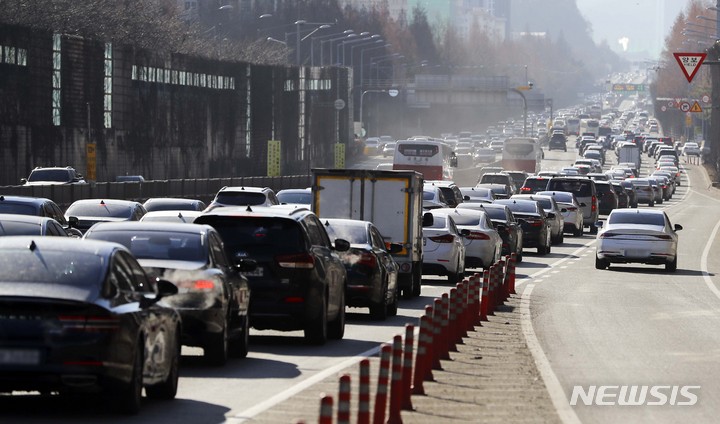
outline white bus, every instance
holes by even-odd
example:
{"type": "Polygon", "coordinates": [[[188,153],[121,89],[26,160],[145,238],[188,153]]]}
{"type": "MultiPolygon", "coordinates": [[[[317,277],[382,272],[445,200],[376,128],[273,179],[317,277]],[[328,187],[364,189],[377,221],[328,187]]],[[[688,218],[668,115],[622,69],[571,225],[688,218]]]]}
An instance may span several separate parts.
{"type": "Polygon", "coordinates": [[[502,152],[502,169],[509,171],[523,171],[534,174],[540,171],[542,157],[543,153],[537,138],[519,137],[517,138],[510,138],[505,141],[502,152]]]}
{"type": "Polygon", "coordinates": [[[412,170],[422,173],[424,180],[452,180],[453,175],[452,170],[452,150],[450,146],[442,141],[429,138],[415,138],[408,140],[398,140],[395,150],[393,161],[393,170],[412,170]]]}

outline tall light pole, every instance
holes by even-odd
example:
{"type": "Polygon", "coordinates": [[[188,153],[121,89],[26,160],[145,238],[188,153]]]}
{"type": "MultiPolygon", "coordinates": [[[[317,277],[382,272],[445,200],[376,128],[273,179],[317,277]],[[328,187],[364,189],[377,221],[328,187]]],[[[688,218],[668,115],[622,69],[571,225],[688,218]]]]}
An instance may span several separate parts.
{"type": "Polygon", "coordinates": [[[321,64],[325,64],[324,57],[324,50],[323,45],[326,41],[330,43],[330,56],[329,65],[335,65],[335,62],[333,58],[333,42],[345,39],[350,39],[358,37],[360,35],[353,33],[348,34],[348,35],[321,41],[321,64]]]}
{"type": "Polygon", "coordinates": [[[335,23],[312,22],[308,22],[304,20],[297,20],[294,24],[296,27],[296,65],[299,66],[301,65],[301,51],[300,49],[302,41],[315,32],[320,29],[328,28],[335,23]],[[315,26],[317,27],[310,32],[311,33],[302,38],[300,32],[303,25],[309,25],[315,26]]]}
{"type": "Polygon", "coordinates": [[[354,68],[354,49],[358,47],[362,49],[367,47],[373,44],[384,43],[384,39],[383,41],[378,34],[369,37],[366,43],[358,43],[350,47],[350,55],[349,66],[354,68]]]}
{"type": "Polygon", "coordinates": [[[386,43],[386,44],[379,46],[363,49],[360,54],[360,71],[359,75],[360,79],[360,89],[362,90],[364,86],[364,78],[363,80],[364,72],[364,57],[365,53],[371,51],[379,49],[384,49],[391,46],[391,43],[386,43]]]}
{"type": "Polygon", "coordinates": [[[323,66],[323,41],[327,41],[326,39],[336,36],[341,36],[341,38],[355,32],[351,29],[344,31],[340,33],[335,33],[317,36],[311,38],[311,66],[315,66],[314,43],[316,40],[320,40],[320,65],[323,66]]]}
{"type": "Polygon", "coordinates": [[[344,64],[344,47],[343,50],[343,60],[340,59],[340,50],[345,44],[349,44],[362,41],[368,41],[370,33],[368,32],[363,32],[359,34],[358,33],[358,37],[364,37],[362,38],[355,39],[348,41],[342,41],[337,45],[335,62],[332,64],[344,64]]]}

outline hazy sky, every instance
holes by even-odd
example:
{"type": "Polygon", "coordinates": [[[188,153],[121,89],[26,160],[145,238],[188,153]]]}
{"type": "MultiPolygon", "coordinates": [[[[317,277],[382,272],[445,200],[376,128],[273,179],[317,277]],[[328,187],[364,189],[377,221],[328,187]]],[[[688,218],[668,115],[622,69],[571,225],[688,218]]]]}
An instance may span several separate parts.
{"type": "Polygon", "coordinates": [[[618,40],[627,39],[627,58],[632,59],[657,59],[664,45],[664,40],[678,14],[686,8],[687,0],[576,0],[578,7],[585,18],[591,23],[593,31],[593,37],[596,42],[606,40],[611,48],[618,53],[623,53],[623,46],[618,40]]]}

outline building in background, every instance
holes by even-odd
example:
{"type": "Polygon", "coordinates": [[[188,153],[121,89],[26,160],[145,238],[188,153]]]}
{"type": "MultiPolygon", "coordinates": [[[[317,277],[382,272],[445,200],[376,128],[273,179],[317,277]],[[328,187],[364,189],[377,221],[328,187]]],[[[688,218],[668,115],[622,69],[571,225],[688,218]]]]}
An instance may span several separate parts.
{"type": "Polygon", "coordinates": [[[348,5],[358,10],[362,10],[364,8],[367,10],[371,10],[374,8],[381,8],[385,4],[387,4],[390,15],[394,20],[398,19],[403,11],[408,18],[410,15],[411,8],[407,7],[410,0],[339,0],[340,5],[344,7],[348,5]]]}

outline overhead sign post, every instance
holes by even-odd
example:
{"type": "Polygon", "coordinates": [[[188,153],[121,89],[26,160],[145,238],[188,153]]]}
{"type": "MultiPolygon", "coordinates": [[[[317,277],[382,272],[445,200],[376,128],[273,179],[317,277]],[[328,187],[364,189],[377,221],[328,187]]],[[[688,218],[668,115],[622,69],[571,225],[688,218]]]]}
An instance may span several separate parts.
{"type": "Polygon", "coordinates": [[[673,54],[688,82],[692,82],[692,80],[698,71],[707,56],[707,53],[673,53],[673,54]]]}

